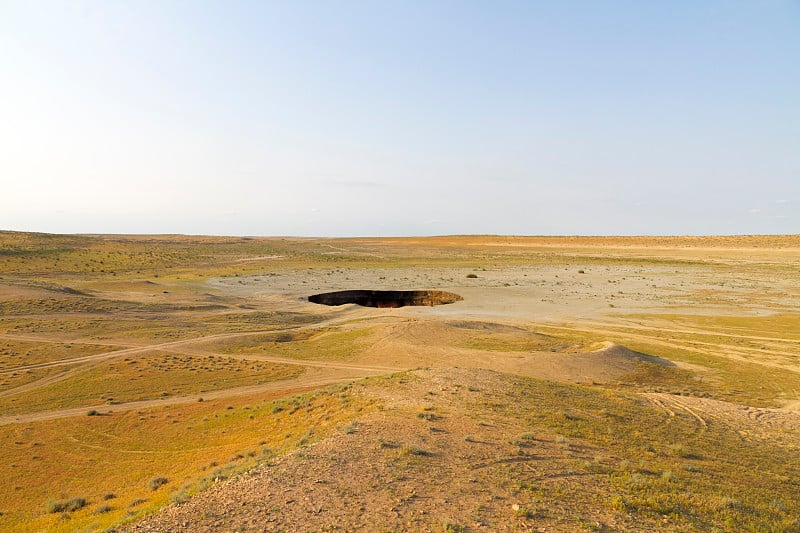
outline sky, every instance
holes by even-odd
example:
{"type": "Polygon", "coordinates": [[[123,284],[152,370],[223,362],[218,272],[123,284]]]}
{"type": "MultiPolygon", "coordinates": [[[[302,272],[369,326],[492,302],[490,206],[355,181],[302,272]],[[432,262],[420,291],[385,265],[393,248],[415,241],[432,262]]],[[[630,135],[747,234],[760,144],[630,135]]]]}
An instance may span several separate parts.
{"type": "Polygon", "coordinates": [[[228,235],[369,236],[472,234],[549,235],[695,235],[800,233],[800,1],[720,1],[494,1],[442,0],[308,1],[98,0],[92,1],[0,0],[0,229],[60,233],[174,233],[228,235]]]}

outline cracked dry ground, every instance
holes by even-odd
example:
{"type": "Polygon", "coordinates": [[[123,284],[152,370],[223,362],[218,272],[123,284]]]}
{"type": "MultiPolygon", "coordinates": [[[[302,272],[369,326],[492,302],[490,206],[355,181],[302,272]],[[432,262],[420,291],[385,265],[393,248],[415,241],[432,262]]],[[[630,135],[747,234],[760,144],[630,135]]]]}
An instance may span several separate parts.
{"type": "MultiPolygon", "coordinates": [[[[182,505],[173,505],[123,531],[131,533],[215,531],[642,531],[709,531],[731,519],[724,495],[735,489],[715,486],[714,469],[718,459],[706,455],[705,450],[739,437],[723,425],[712,429],[700,426],[692,415],[679,412],[669,416],[641,396],[517,377],[484,370],[440,369],[417,371],[355,383],[347,393],[374,398],[374,409],[329,438],[276,459],[237,478],[221,481],[182,505]],[[618,436],[620,429],[632,434],[629,441],[618,436]],[[692,453],[673,453],[681,447],[692,447],[692,453]],[[654,497],[658,502],[654,510],[647,505],[654,497]]],[[[745,459],[742,470],[758,479],[760,475],[745,459]]],[[[788,530],[799,524],[784,516],[788,530]]],[[[776,494],[780,490],[782,477],[775,482],[776,494]]]]}

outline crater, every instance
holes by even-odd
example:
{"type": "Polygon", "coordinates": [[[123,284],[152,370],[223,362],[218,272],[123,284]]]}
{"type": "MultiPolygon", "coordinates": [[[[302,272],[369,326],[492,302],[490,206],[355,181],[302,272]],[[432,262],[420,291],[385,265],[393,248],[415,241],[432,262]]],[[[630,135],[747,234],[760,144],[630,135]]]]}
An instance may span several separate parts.
{"type": "Polygon", "coordinates": [[[437,290],[410,290],[402,291],[380,290],[347,290],[316,294],[308,297],[309,302],[331,306],[349,304],[355,304],[367,307],[386,308],[397,308],[407,306],[431,306],[449,304],[463,299],[459,294],[437,290]]]}

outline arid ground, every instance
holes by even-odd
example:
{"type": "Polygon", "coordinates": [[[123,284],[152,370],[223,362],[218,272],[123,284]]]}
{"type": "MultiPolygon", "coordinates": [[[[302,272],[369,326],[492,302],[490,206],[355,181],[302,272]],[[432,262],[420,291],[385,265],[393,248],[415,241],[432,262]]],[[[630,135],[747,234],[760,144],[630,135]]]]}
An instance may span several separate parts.
{"type": "Polygon", "coordinates": [[[156,236],[69,236],[0,232],[0,531],[663,531],[800,531],[800,236],[702,237],[472,237],[329,239],[156,236]],[[448,305],[383,308],[310,304],[312,294],[355,289],[448,291],[464,298],[448,305]]]}

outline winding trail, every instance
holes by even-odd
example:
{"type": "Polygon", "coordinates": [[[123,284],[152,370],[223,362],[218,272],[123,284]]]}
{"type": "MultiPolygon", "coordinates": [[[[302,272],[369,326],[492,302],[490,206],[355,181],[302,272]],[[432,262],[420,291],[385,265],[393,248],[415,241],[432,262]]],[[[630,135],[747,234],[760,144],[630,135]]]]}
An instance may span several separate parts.
{"type": "Polygon", "coordinates": [[[211,391],[196,394],[130,402],[111,405],[107,404],[91,405],[62,409],[0,417],[0,426],[11,424],[36,422],[78,416],[85,416],[89,410],[96,410],[99,415],[107,415],[140,409],[184,404],[208,400],[213,400],[276,391],[294,391],[298,392],[319,387],[353,380],[372,375],[378,375],[386,371],[378,371],[371,374],[366,372],[329,372],[323,377],[310,378],[302,376],[296,379],[282,380],[263,384],[211,391]]]}
{"type": "Polygon", "coordinates": [[[671,416],[675,416],[673,409],[684,411],[696,419],[701,427],[705,428],[714,423],[721,423],[733,429],[743,441],[770,441],[800,448],[800,412],[777,408],[760,408],[711,399],[686,396],[678,396],[666,393],[640,393],[671,416]]]}
{"type": "MultiPolygon", "coordinates": [[[[744,348],[729,345],[691,340],[676,339],[666,340],[645,334],[648,331],[664,333],[674,333],[682,331],[656,327],[616,326],[604,323],[595,323],[598,327],[594,328],[573,326],[564,326],[552,324],[536,324],[536,330],[550,330],[574,332],[584,332],[594,334],[601,334],[645,341],[650,344],[679,349],[705,355],[711,353],[732,360],[785,370],[800,372],[800,364],[796,364],[798,353],[772,349],[744,348]],[[785,356],[779,362],[771,361],[764,358],[757,359],[746,356],[754,352],[769,356],[785,356]],[[639,330],[644,333],[634,333],[629,330],[639,330]]],[[[772,339],[790,343],[799,342],[793,339],[772,339]]],[[[705,333],[710,336],[717,333],[705,333]]]]}
{"type": "MultiPolygon", "coordinates": [[[[303,390],[366,377],[401,371],[400,367],[358,364],[310,359],[296,359],[270,354],[224,354],[200,348],[194,345],[210,341],[232,339],[306,329],[335,326],[347,323],[351,318],[334,318],[307,326],[295,326],[286,328],[217,334],[119,349],[81,357],[21,366],[0,371],[1,374],[37,369],[73,366],[69,370],[0,392],[0,398],[26,393],[68,379],[110,360],[132,355],[157,351],[205,357],[223,357],[241,360],[250,360],[327,370],[323,375],[306,373],[296,378],[280,380],[262,384],[210,391],[196,394],[114,404],[89,405],[6,416],[0,416],[0,425],[23,423],[85,415],[91,409],[103,415],[145,408],[197,402],[201,398],[210,400],[273,391],[303,390]]],[[[18,336],[3,334],[1,338],[34,342],[62,342],[31,336],[18,336]]],[[[111,341],[106,344],[118,344],[111,341]]]]}
{"type": "MultiPolygon", "coordinates": [[[[348,322],[350,318],[332,318],[312,325],[241,332],[222,333],[145,345],[141,345],[84,356],[19,366],[0,370],[0,375],[30,370],[78,365],[85,365],[77,369],[47,377],[10,389],[0,392],[0,398],[11,396],[31,391],[63,380],[94,367],[100,363],[121,357],[155,351],[162,351],[174,353],[190,353],[180,349],[198,343],[217,340],[223,340],[306,329],[334,326],[348,322]]],[[[5,334],[1,338],[12,340],[25,340],[31,342],[55,342],[51,339],[37,339],[31,336],[16,336],[5,334]]],[[[228,355],[202,351],[196,355],[223,355],[228,357],[228,355]]],[[[291,364],[303,364],[296,360],[289,359],[279,362],[291,364]]],[[[109,341],[105,344],[120,344],[113,341],[109,341]]]]}

